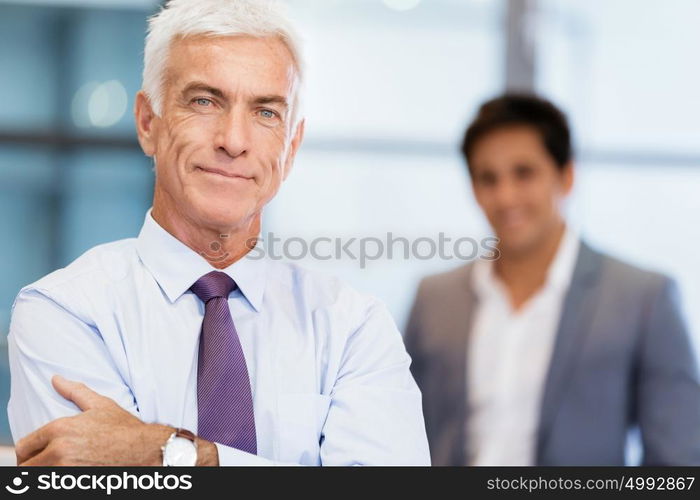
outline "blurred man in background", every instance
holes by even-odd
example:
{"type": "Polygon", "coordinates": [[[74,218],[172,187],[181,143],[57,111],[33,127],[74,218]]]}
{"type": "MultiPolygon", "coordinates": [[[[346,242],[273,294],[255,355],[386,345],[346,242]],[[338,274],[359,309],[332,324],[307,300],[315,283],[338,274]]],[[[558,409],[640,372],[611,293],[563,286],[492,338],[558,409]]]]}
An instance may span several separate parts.
{"type": "Polygon", "coordinates": [[[466,133],[462,147],[476,199],[499,239],[500,258],[494,261],[480,260],[452,271],[424,279],[419,286],[405,337],[413,361],[412,370],[424,394],[424,411],[434,465],[623,465],[628,431],[636,425],[640,429],[645,465],[700,465],[700,385],[694,352],[678,305],[676,285],[665,276],[637,268],[591,249],[565,220],[561,205],[572,189],[574,178],[570,132],[565,116],[551,103],[531,95],[507,95],[485,103],[466,133]]]}

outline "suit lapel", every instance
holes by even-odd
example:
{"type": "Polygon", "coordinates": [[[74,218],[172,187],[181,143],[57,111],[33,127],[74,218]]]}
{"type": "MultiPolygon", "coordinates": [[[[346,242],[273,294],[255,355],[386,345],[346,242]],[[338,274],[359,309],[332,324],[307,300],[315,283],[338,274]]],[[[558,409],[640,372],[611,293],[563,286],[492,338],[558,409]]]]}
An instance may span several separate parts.
{"type": "Polygon", "coordinates": [[[601,267],[601,255],[582,242],[570,286],[565,298],[544,389],[538,433],[537,448],[537,463],[540,464],[540,458],[569,380],[576,363],[577,356],[582,351],[582,344],[586,335],[590,330],[590,324],[596,309],[597,300],[599,295],[596,291],[597,278],[601,267]]]}

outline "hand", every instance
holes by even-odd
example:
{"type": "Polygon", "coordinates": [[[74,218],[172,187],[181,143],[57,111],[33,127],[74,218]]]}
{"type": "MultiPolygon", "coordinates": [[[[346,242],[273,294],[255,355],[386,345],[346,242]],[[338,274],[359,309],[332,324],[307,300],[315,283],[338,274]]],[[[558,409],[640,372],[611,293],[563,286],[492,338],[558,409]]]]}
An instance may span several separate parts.
{"type": "Polygon", "coordinates": [[[124,465],[157,466],[162,465],[161,447],[175,430],[170,427],[157,424],[146,424],[119,406],[116,402],[93,391],[82,383],[70,381],[58,375],[52,378],[52,383],[57,392],[74,403],[84,412],[75,416],[56,419],[20,440],[16,444],[17,463],[22,466],[87,465],[124,465]]]}

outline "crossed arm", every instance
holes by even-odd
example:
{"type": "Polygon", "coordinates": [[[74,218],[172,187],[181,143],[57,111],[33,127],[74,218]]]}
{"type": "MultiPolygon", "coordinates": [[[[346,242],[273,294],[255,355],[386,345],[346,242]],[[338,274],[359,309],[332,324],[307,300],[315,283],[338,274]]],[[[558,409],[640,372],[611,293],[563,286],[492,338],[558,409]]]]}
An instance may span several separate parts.
{"type": "MultiPolygon", "coordinates": [[[[175,428],[157,423],[144,423],[132,391],[125,381],[129,370],[119,339],[111,338],[86,321],[84,315],[68,311],[58,300],[38,291],[20,293],[13,309],[9,340],[12,392],[8,412],[20,465],[162,465],[161,448],[175,428]]],[[[380,464],[429,465],[429,454],[422,415],[420,394],[408,370],[410,362],[395,324],[384,307],[376,306],[368,311],[366,319],[347,339],[331,394],[332,401],[323,428],[319,462],[325,465],[380,464]]],[[[198,440],[198,465],[278,465],[276,461],[215,443],[198,440]]]]}
{"type": "MultiPolygon", "coordinates": [[[[126,465],[157,466],[162,465],[161,447],[176,429],[158,424],[146,424],[111,400],[93,391],[82,383],[71,381],[57,375],[52,378],[52,385],[63,398],[74,403],[81,411],[78,415],[56,419],[16,442],[17,464],[21,466],[40,466],[57,465],[61,466],[88,465],[126,465]]],[[[198,438],[198,466],[219,466],[217,449],[214,443],[198,438]]]]}

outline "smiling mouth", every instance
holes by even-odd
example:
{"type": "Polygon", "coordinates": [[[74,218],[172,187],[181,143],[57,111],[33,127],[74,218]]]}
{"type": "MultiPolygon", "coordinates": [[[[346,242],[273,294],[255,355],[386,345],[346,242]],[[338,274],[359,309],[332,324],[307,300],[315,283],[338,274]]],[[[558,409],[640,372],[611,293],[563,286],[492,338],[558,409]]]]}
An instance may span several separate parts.
{"type": "Polygon", "coordinates": [[[248,180],[252,180],[253,178],[230,172],[227,172],[223,170],[211,168],[207,168],[196,166],[194,170],[205,172],[203,173],[211,174],[227,178],[233,179],[248,180]]]}

